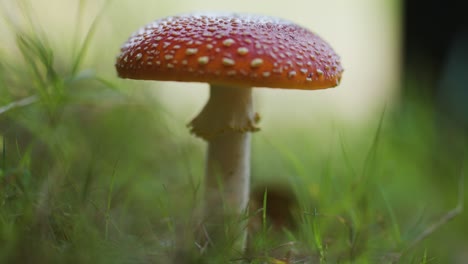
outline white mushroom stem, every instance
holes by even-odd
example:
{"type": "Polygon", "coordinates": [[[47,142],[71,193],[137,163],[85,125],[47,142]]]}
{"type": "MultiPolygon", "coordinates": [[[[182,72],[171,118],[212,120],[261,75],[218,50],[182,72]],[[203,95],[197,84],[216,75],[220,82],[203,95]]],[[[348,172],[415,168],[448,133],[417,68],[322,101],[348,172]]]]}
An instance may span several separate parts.
{"type": "MultiPolygon", "coordinates": [[[[205,224],[209,236],[219,237],[218,231],[225,229],[226,220],[239,221],[244,215],[249,197],[250,173],[250,146],[251,132],[259,129],[254,126],[258,118],[253,110],[252,99],[252,88],[230,87],[211,85],[210,90],[210,96],[207,103],[199,115],[191,122],[192,132],[196,135],[205,139],[208,143],[206,166],[205,191],[205,224]]],[[[238,234],[241,238],[239,243],[243,248],[245,235],[245,225],[235,223],[238,234]]]]}

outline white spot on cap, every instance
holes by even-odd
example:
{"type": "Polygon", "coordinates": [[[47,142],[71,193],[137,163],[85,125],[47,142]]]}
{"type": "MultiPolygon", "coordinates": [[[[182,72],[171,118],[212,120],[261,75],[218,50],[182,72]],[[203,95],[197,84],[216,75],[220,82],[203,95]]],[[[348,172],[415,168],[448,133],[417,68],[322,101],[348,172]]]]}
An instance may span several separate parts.
{"type": "Polygon", "coordinates": [[[228,66],[233,66],[235,63],[236,62],[232,59],[228,58],[223,58],[222,61],[223,65],[228,66]]]}
{"type": "Polygon", "coordinates": [[[174,56],[172,55],[166,55],[163,57],[167,60],[170,60],[174,58],[174,56]]]}
{"type": "Polygon", "coordinates": [[[138,53],[137,55],[136,53],[135,60],[140,60],[141,59],[143,55],[141,53],[138,53]]]}
{"type": "Polygon", "coordinates": [[[309,71],[307,69],[303,68],[301,68],[300,71],[304,74],[305,74],[309,71]]]}
{"type": "Polygon", "coordinates": [[[213,45],[211,44],[207,44],[206,47],[208,49],[212,49],[213,47],[213,45]]]}
{"type": "Polygon", "coordinates": [[[174,68],[174,64],[169,63],[165,66],[168,68],[174,68]]]}
{"type": "Polygon", "coordinates": [[[233,76],[236,75],[236,71],[234,70],[230,70],[229,72],[228,70],[226,74],[229,76],[233,76]]]}
{"type": "Polygon", "coordinates": [[[229,38],[229,39],[224,40],[223,43],[224,46],[228,47],[235,43],[235,42],[234,40],[229,38]]]}
{"type": "Polygon", "coordinates": [[[244,47],[240,47],[237,49],[237,53],[240,55],[245,55],[249,52],[248,48],[244,47]]]}
{"type": "Polygon", "coordinates": [[[206,65],[209,61],[209,57],[207,56],[203,56],[198,58],[198,63],[201,65],[206,65]]]}
{"type": "Polygon", "coordinates": [[[288,73],[288,77],[291,78],[295,76],[296,76],[296,71],[291,71],[288,73]]]}
{"type": "Polygon", "coordinates": [[[318,69],[316,71],[318,75],[322,76],[324,74],[322,70],[318,69]]]}
{"type": "Polygon", "coordinates": [[[198,51],[198,49],[196,48],[187,48],[185,53],[187,54],[185,55],[192,55],[197,53],[198,51]]]}
{"type": "Polygon", "coordinates": [[[270,76],[272,74],[269,72],[264,72],[263,71],[262,76],[266,78],[270,76]]]}
{"type": "Polygon", "coordinates": [[[260,58],[256,58],[252,60],[250,66],[254,68],[261,66],[263,64],[263,60],[260,58]]]}

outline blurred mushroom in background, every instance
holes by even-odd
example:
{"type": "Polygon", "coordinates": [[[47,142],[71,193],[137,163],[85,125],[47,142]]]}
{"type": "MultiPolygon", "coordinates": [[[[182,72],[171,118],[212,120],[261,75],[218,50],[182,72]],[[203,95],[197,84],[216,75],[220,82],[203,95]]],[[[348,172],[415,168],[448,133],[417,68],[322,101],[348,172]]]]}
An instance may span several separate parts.
{"type": "Polygon", "coordinates": [[[271,226],[273,230],[280,232],[285,229],[292,231],[297,227],[296,219],[294,217],[294,210],[298,210],[298,201],[296,195],[293,190],[292,187],[287,184],[271,183],[264,183],[253,186],[250,197],[249,210],[250,208],[249,229],[253,232],[261,230],[263,210],[265,204],[267,224],[271,226]]]}

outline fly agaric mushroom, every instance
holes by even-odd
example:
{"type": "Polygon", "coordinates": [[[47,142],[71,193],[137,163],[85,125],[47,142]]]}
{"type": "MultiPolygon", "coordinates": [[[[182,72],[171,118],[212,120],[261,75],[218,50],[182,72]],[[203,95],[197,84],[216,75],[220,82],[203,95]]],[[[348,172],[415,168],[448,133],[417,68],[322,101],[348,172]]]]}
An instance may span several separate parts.
{"type": "MultiPolygon", "coordinates": [[[[197,117],[189,124],[192,133],[208,142],[205,185],[205,222],[212,224],[219,224],[219,216],[241,216],[246,209],[249,198],[250,166],[250,145],[251,133],[258,130],[256,124],[259,118],[253,109],[251,92],[253,87],[263,87],[310,90],[330,88],[338,85],[343,71],[339,57],[327,43],[317,35],[306,29],[291,22],[272,17],[238,14],[190,14],[164,18],[150,23],[131,36],[123,46],[115,64],[118,74],[121,78],[191,82],[207,82],[210,86],[210,96],[208,102],[197,117]]],[[[242,231],[240,246],[244,246],[245,231],[242,231]]],[[[211,227],[207,226],[207,232],[211,235],[211,227]]]]}

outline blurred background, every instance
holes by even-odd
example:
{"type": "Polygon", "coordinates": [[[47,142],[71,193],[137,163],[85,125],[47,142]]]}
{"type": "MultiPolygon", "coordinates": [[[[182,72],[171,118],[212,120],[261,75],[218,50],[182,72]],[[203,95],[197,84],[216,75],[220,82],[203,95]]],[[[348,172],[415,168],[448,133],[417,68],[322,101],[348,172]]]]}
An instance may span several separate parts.
{"type": "MultiPolygon", "coordinates": [[[[310,1],[295,1],[290,4],[296,8],[284,8],[284,3],[277,1],[259,1],[254,4],[248,1],[187,1],[175,3],[168,1],[130,1],[113,1],[105,10],[98,27],[96,40],[90,47],[90,54],[98,54],[99,58],[94,59],[87,57],[86,59],[102,68],[101,74],[111,77],[115,76],[114,69],[110,67],[119,51],[120,45],[136,30],[155,19],[177,14],[201,11],[222,11],[255,13],[280,17],[293,21],[312,30],[327,40],[342,57],[346,75],[339,89],[313,92],[256,89],[257,107],[264,117],[264,126],[285,126],[289,125],[302,126],[315,126],[307,121],[312,116],[317,120],[324,119],[349,120],[353,122],[371,117],[383,109],[384,104],[392,106],[398,93],[401,38],[401,15],[399,1],[387,1],[379,2],[364,0],[349,1],[335,0],[325,3],[310,1]]],[[[78,1],[70,1],[48,0],[46,5],[39,1],[31,1],[31,6],[53,43],[60,43],[60,47],[53,47],[58,52],[67,53],[72,46],[78,1]]],[[[207,97],[207,89],[205,84],[153,83],[148,85],[159,88],[154,90],[164,107],[181,118],[188,120],[201,108],[207,97]]],[[[86,31],[102,2],[88,2],[82,30],[86,31]]]]}
{"type": "MultiPolygon", "coordinates": [[[[464,263],[468,260],[467,217],[464,212],[422,241],[418,236],[466,198],[460,195],[460,176],[465,172],[468,119],[468,24],[460,1],[380,0],[330,0],[248,1],[180,0],[176,1],[84,0],[0,0],[0,138],[3,151],[0,179],[0,246],[0,261],[24,263],[35,259],[46,263],[66,260],[108,262],[125,259],[129,262],[159,262],[172,252],[177,237],[188,236],[189,225],[179,219],[192,219],[197,213],[192,210],[200,197],[199,186],[203,180],[204,142],[190,135],[185,125],[201,110],[208,95],[208,85],[196,83],[150,82],[118,79],[113,66],[120,47],[135,30],[156,19],[177,14],[201,11],[247,12],[279,17],[293,21],[315,32],[327,41],[341,57],[345,71],[339,88],[320,91],[299,91],[259,88],[254,91],[256,108],[262,117],[260,132],[253,135],[253,185],[261,189],[273,183],[292,187],[284,192],[298,197],[300,212],[320,211],[319,229],[300,214],[296,218],[300,231],[287,238],[309,246],[304,254],[335,261],[403,261],[410,263],[464,263]]],[[[264,254],[266,243],[258,249],[264,254]]]]}

